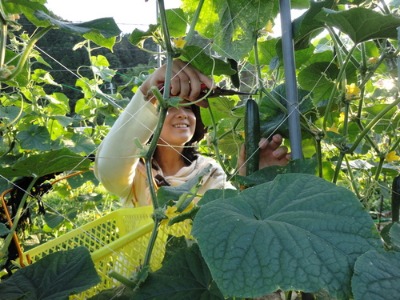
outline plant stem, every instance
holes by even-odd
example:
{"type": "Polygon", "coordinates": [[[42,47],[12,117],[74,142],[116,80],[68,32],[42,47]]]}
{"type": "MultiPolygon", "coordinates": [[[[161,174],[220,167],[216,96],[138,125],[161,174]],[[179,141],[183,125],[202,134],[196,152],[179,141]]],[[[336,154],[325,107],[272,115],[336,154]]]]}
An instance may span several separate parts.
{"type": "Polygon", "coordinates": [[[118,273],[114,271],[112,271],[107,275],[110,277],[120,282],[124,285],[132,289],[134,289],[136,286],[135,282],[118,273]]]}
{"type": "MultiPolygon", "coordinates": [[[[331,34],[334,41],[337,46],[338,44],[337,50],[341,49],[347,57],[348,55],[349,57],[350,52],[349,52],[344,44],[335,31],[329,31],[330,35],[331,34]]],[[[360,67],[360,65],[358,61],[351,55],[350,55],[350,59],[355,68],[359,69],[360,67]]]]}
{"type": "MultiPolygon", "coordinates": [[[[339,39],[334,31],[328,26],[328,30],[334,42],[335,47],[337,51],[337,54],[339,66],[339,73],[337,77],[337,82],[332,91],[326,108],[323,120],[323,130],[326,131],[327,122],[334,100],[338,91],[338,87],[340,84],[342,91],[341,96],[343,101],[345,98],[346,81],[345,74],[347,65],[352,58],[352,54],[356,48],[356,45],[353,46],[350,51],[345,50],[346,57],[343,61],[341,53],[342,45],[339,39]]],[[[345,149],[341,149],[340,152],[339,158],[337,162],[333,179],[333,182],[336,183],[338,179],[340,170],[341,170],[341,165],[345,156],[347,152],[345,149]]],[[[346,100],[345,116],[344,133],[345,137],[347,134],[348,116],[348,102],[346,100]]]]}
{"type": "Polygon", "coordinates": [[[341,150],[339,155],[338,162],[337,160],[335,171],[332,182],[335,183],[337,182],[341,168],[342,163],[344,158],[346,154],[346,151],[342,150],[341,150]]]}
{"type": "MultiPolygon", "coordinates": [[[[158,234],[158,230],[162,220],[166,217],[160,212],[154,182],[153,183],[152,165],[151,161],[157,146],[157,144],[166,116],[168,109],[168,101],[159,101],[160,105],[159,120],[156,128],[153,134],[152,140],[150,144],[149,149],[145,156],[145,162],[147,177],[154,210],[153,219],[154,217],[154,226],[148,243],[142,268],[149,268],[152,253],[158,234]]],[[[165,9],[163,0],[158,0],[160,12],[160,16],[164,33],[164,37],[167,50],[166,75],[165,73],[164,92],[163,97],[164,99],[169,99],[170,93],[170,83],[172,72],[173,54],[168,31],[165,9]]],[[[159,93],[154,95],[159,96],[159,93]]]]}
{"type": "MultiPolygon", "coordinates": [[[[367,68],[366,51],[365,47],[365,43],[361,43],[361,48],[362,62],[360,70],[361,83],[359,84],[360,92],[360,97],[357,114],[356,121],[356,123],[359,128],[359,129],[363,130],[364,128],[361,122],[361,118],[363,110],[364,103],[365,89],[365,83],[366,83],[365,79],[367,76],[366,72],[367,68]]],[[[380,151],[379,148],[373,140],[367,135],[366,134],[366,139],[372,148],[373,147],[377,154],[380,155],[380,151]]]]}
{"type": "Polygon", "coordinates": [[[30,39],[16,67],[15,68],[7,78],[3,79],[3,81],[7,80],[7,81],[12,79],[20,73],[24,65],[28,59],[31,52],[33,48],[39,39],[42,37],[49,31],[54,28],[51,26],[40,29],[31,39],[30,39]]]}
{"type": "Polygon", "coordinates": [[[366,76],[367,64],[366,57],[366,53],[365,44],[363,43],[362,42],[361,49],[362,63],[360,69],[360,73],[361,81],[359,85],[360,91],[360,97],[357,114],[357,120],[361,120],[362,111],[364,103],[365,89],[365,83],[363,86],[362,83],[363,81],[366,76]]]}
{"type": "Polygon", "coordinates": [[[159,218],[155,218],[154,222],[154,226],[151,233],[146,251],[144,259],[142,268],[149,268],[151,259],[152,252],[158,235],[158,230],[161,222],[162,221],[157,219],[159,218]]]}
{"type": "Polygon", "coordinates": [[[400,143],[400,137],[398,137],[396,141],[397,142],[394,142],[389,151],[389,152],[394,151],[396,150],[400,143]]]}
{"type": "Polygon", "coordinates": [[[225,167],[224,163],[223,162],[219,151],[218,144],[217,139],[218,141],[216,134],[217,134],[216,125],[215,119],[210,106],[209,105],[208,109],[211,119],[213,128],[215,129],[213,132],[212,140],[212,144],[214,149],[217,160],[226,174],[229,176],[230,176],[230,174],[225,167]]]}
{"type": "Polygon", "coordinates": [[[8,30],[7,24],[5,24],[4,25],[3,20],[1,20],[1,24],[0,41],[0,67],[2,67],[4,66],[6,50],[7,40],[7,28],[8,30]]]}
{"type": "Polygon", "coordinates": [[[383,6],[382,10],[383,9],[384,14],[391,14],[389,7],[387,5],[384,0],[379,0],[379,3],[383,6]]]}
{"type": "Polygon", "coordinates": [[[392,210],[392,222],[399,222],[400,199],[400,175],[398,176],[397,176],[393,179],[392,188],[392,204],[391,202],[392,210]]]}
{"type": "MultiPolygon", "coordinates": [[[[254,51],[255,63],[257,79],[257,88],[260,90],[262,90],[263,86],[262,81],[261,69],[259,60],[258,51],[258,40],[256,39],[254,43],[254,51]]],[[[261,98],[261,93],[260,96],[261,98]]]]}
{"type": "MultiPolygon", "coordinates": [[[[23,212],[25,204],[29,195],[30,190],[31,190],[38,178],[38,177],[34,176],[31,182],[27,188],[23,196],[19,205],[16,213],[14,217],[14,221],[9,233],[4,241],[2,249],[1,248],[0,253],[7,253],[7,252],[15,231],[16,231],[19,221],[23,212]]],[[[6,207],[3,209],[7,209],[6,207]]]]}
{"type": "Polygon", "coordinates": [[[322,157],[322,152],[321,141],[321,137],[317,134],[315,138],[316,146],[316,155],[318,167],[318,174],[320,178],[323,178],[323,174],[322,157]]]}
{"type": "MultiPolygon", "coordinates": [[[[323,130],[326,131],[328,117],[330,112],[336,95],[338,91],[338,83],[337,83],[332,90],[332,91],[328,100],[328,103],[325,112],[323,120],[323,130]]],[[[355,44],[348,53],[345,59],[341,64],[339,68],[339,73],[337,77],[337,81],[341,81],[345,73],[346,68],[351,58],[352,54],[356,48],[355,44]]],[[[337,50],[338,55],[339,57],[340,50],[337,46],[337,43],[335,43],[335,46],[337,50]]],[[[332,32],[334,31],[329,28],[328,29],[330,33],[330,34],[334,36],[332,32]]],[[[342,61],[340,58],[340,62],[342,61]]],[[[344,87],[341,88],[345,88],[345,85],[344,87]]]]}
{"type": "Polygon", "coordinates": [[[375,181],[378,181],[380,173],[381,173],[383,166],[384,160],[385,162],[385,157],[382,155],[379,160],[379,162],[375,172],[375,176],[374,177],[375,181]]]}
{"type": "Polygon", "coordinates": [[[380,121],[385,114],[389,112],[392,108],[397,106],[400,102],[400,97],[396,97],[398,98],[390,104],[377,114],[367,125],[364,129],[359,135],[356,140],[353,144],[351,148],[346,152],[348,153],[352,153],[358,146],[361,141],[376,124],[376,123],[380,121]]]}
{"type": "Polygon", "coordinates": [[[217,139],[220,140],[224,138],[226,136],[230,134],[235,134],[237,126],[238,126],[242,119],[237,119],[233,125],[231,130],[227,131],[220,135],[217,139]]]}
{"type": "Polygon", "coordinates": [[[144,157],[145,161],[146,171],[151,196],[154,210],[158,209],[158,204],[157,197],[153,180],[152,181],[153,176],[152,171],[152,158],[154,154],[157,144],[165,119],[167,112],[168,108],[161,108],[160,112],[159,113],[159,120],[156,128],[153,134],[153,136],[150,144],[149,149],[144,157]]]}
{"type": "Polygon", "coordinates": [[[361,199],[361,196],[359,192],[358,188],[356,184],[356,180],[355,180],[353,172],[348,159],[349,158],[345,157],[345,160],[349,176],[350,176],[351,183],[354,191],[358,198],[359,199],[361,199]]]}
{"type": "Polygon", "coordinates": [[[167,52],[168,53],[172,55],[174,53],[172,48],[167,21],[166,16],[165,9],[164,0],[158,0],[159,10],[161,22],[162,27],[164,36],[164,40],[167,52]]]}
{"type": "MultiPolygon", "coordinates": [[[[148,183],[153,205],[154,211],[154,220],[155,226],[154,226],[150,237],[143,264],[145,268],[149,266],[151,258],[152,250],[153,250],[158,233],[158,229],[163,217],[159,212],[159,206],[156,193],[156,189],[154,184],[152,170],[152,163],[151,163],[153,155],[157,146],[157,144],[166,116],[168,109],[167,103],[163,101],[164,105],[160,105],[159,120],[156,128],[153,134],[153,137],[149,147],[149,149],[145,156],[145,164],[148,183]]],[[[167,75],[166,79],[172,77],[167,75]]],[[[164,89],[164,93],[165,93],[167,89],[164,89]]],[[[167,92],[169,94],[169,87],[167,92]]],[[[173,57],[168,57],[171,59],[173,57]]]]}
{"type": "Polygon", "coordinates": [[[348,136],[348,131],[349,117],[349,113],[350,101],[346,100],[345,98],[345,94],[342,94],[342,99],[344,103],[344,117],[343,130],[343,134],[344,136],[348,136]]]}
{"type": "MultiPolygon", "coordinates": [[[[373,147],[377,154],[378,155],[382,154],[381,153],[378,146],[376,144],[371,138],[369,135],[365,135],[365,136],[366,141],[371,145],[369,146],[373,147]]],[[[356,123],[360,130],[361,129],[363,131],[365,129],[362,123],[361,124],[361,120],[357,120],[357,122],[356,123]]]]}
{"type": "Polygon", "coordinates": [[[275,105],[281,109],[281,111],[287,114],[288,110],[287,109],[279,100],[275,98],[273,94],[272,94],[267,90],[263,87],[261,88],[262,92],[267,95],[267,96],[275,105]]]}
{"type": "Polygon", "coordinates": [[[7,42],[7,32],[8,30],[7,21],[6,17],[4,13],[4,9],[2,0],[0,0],[0,23],[1,27],[0,38],[0,67],[4,66],[6,50],[7,42]]]}
{"type": "Polygon", "coordinates": [[[200,0],[197,7],[190,25],[189,30],[186,36],[186,40],[187,44],[190,44],[195,32],[195,28],[199,18],[204,2],[204,0],[200,0]]]}

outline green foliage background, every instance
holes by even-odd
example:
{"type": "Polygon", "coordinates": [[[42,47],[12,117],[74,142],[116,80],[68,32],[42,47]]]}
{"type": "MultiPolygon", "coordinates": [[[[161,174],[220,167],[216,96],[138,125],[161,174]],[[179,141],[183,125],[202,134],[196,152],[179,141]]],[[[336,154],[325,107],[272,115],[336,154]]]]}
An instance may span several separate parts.
{"type": "MultiPolygon", "coordinates": [[[[235,195],[223,196],[213,190],[201,200],[198,216],[194,210],[188,217],[194,218],[196,245],[165,261],[165,269],[149,274],[149,279],[135,295],[139,298],[153,291],[178,295],[183,287],[179,277],[174,285],[167,285],[163,274],[188,268],[194,272],[193,298],[204,292],[209,298],[234,297],[258,297],[280,288],[287,292],[303,290],[324,298],[361,299],[374,293],[385,294],[388,285],[394,295],[400,291],[391,282],[398,277],[400,267],[396,261],[399,240],[396,220],[385,219],[399,195],[390,190],[399,173],[399,47],[397,38],[400,21],[397,1],[327,1],[291,1],[292,9],[304,9],[304,13],[293,21],[294,44],[303,159],[291,162],[288,167],[261,170],[247,177],[236,176],[237,153],[243,141],[244,97],[222,97],[209,100],[210,108],[202,111],[202,118],[209,131],[207,138],[198,146],[203,155],[215,156],[235,185],[255,186],[235,195]],[[389,268],[390,277],[382,277],[380,271],[374,274],[381,283],[373,286],[366,275],[376,270],[389,268]],[[380,243],[372,218],[380,229],[390,223],[383,231],[385,246],[380,243]],[[372,268],[369,262],[378,257],[380,261],[372,268]],[[192,258],[200,264],[195,268],[189,264],[192,258]],[[333,245],[327,233],[336,233],[333,245]],[[296,249],[295,253],[286,254],[285,249],[296,249]],[[230,244],[217,251],[224,241],[230,244]],[[199,283],[205,288],[196,293],[199,283]],[[264,235],[271,240],[264,245],[264,235]],[[333,265],[340,265],[341,273],[333,265]]],[[[17,225],[22,212],[36,209],[35,195],[47,179],[53,180],[78,171],[82,173],[55,186],[42,200],[50,213],[42,217],[33,212],[34,226],[25,231],[39,237],[35,242],[42,242],[69,229],[91,210],[100,215],[118,207],[116,199],[106,193],[90,172],[94,152],[121,111],[155,63],[153,54],[157,43],[168,61],[172,57],[187,60],[205,73],[213,76],[219,85],[234,89],[235,76],[240,78],[242,91],[254,92],[260,111],[262,136],[268,137],[277,132],[288,138],[285,79],[281,38],[270,33],[268,24],[276,19],[279,9],[278,1],[246,0],[197,1],[183,0],[179,9],[169,10],[162,14],[158,24],[151,25],[147,31],[136,30],[120,39],[120,31],[112,19],[101,19],[75,25],[60,19],[46,9],[45,1],[20,0],[16,2],[0,1],[2,29],[0,49],[0,154],[1,158],[0,185],[2,191],[15,186],[23,192],[12,211],[17,225]],[[237,70],[232,69],[229,60],[237,61],[237,70]],[[114,94],[109,91],[111,82],[115,87],[114,94]]],[[[2,225],[1,264],[6,265],[13,228],[2,225]]],[[[161,219],[165,217],[166,204],[175,204],[160,193],[161,219]]],[[[179,195],[193,192],[193,187],[186,187],[179,195]]]]}

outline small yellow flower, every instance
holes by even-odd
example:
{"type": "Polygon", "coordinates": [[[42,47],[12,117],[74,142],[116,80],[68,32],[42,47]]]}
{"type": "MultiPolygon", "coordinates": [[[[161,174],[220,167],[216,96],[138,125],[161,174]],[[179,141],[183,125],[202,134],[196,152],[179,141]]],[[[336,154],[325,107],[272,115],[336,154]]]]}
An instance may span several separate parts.
{"type": "Polygon", "coordinates": [[[180,215],[181,214],[186,213],[192,210],[194,206],[193,202],[191,202],[185,209],[183,212],[178,212],[178,210],[176,206],[168,206],[165,211],[165,216],[168,217],[161,222],[165,224],[167,223],[172,219],[180,215]]]}
{"type": "Polygon", "coordinates": [[[180,49],[184,48],[184,47],[186,43],[186,39],[185,41],[184,37],[178,37],[180,38],[176,38],[173,40],[175,47],[180,49]]]}
{"type": "Polygon", "coordinates": [[[194,205],[192,201],[186,208],[182,213],[178,212],[176,206],[168,206],[166,210],[165,209],[165,214],[167,218],[161,221],[161,226],[163,226],[163,230],[164,232],[175,236],[178,237],[184,236],[189,239],[194,239],[191,235],[192,221],[191,219],[186,219],[177,223],[170,225],[168,224],[170,220],[180,215],[181,214],[190,212],[193,209],[194,205]]]}
{"type": "Polygon", "coordinates": [[[400,159],[400,155],[399,157],[396,153],[396,151],[393,151],[389,152],[386,156],[387,163],[388,162],[399,161],[400,159]]]}
{"type": "Polygon", "coordinates": [[[273,27],[274,25],[271,20],[269,20],[266,25],[264,29],[265,29],[265,31],[269,33],[273,33],[273,27]]]}
{"type": "Polygon", "coordinates": [[[325,130],[329,131],[339,134],[338,128],[335,123],[334,125],[333,123],[332,127],[327,127],[327,129],[325,130]]]}
{"type": "Polygon", "coordinates": [[[378,62],[378,57],[370,57],[367,62],[369,64],[374,64],[378,62]]]}
{"type": "Polygon", "coordinates": [[[177,216],[179,214],[176,211],[176,206],[168,206],[166,210],[165,209],[165,214],[169,220],[170,219],[171,219],[177,216]]]}
{"type": "Polygon", "coordinates": [[[345,113],[343,112],[341,112],[339,118],[338,123],[339,121],[339,124],[343,123],[345,118],[345,113]]]}
{"type": "Polygon", "coordinates": [[[346,99],[350,100],[355,98],[359,96],[360,92],[360,90],[358,86],[357,87],[355,83],[353,83],[349,85],[346,85],[346,99]]]}

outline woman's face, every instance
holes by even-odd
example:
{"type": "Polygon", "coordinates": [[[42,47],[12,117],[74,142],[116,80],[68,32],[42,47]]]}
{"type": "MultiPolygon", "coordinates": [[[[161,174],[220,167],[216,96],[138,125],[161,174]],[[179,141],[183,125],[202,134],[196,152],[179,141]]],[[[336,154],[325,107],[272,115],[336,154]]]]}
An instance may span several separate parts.
{"type": "Polygon", "coordinates": [[[196,125],[196,119],[195,115],[190,106],[182,106],[178,108],[169,108],[160,136],[158,143],[161,144],[165,144],[173,146],[182,146],[191,140],[194,134],[196,125]]]}

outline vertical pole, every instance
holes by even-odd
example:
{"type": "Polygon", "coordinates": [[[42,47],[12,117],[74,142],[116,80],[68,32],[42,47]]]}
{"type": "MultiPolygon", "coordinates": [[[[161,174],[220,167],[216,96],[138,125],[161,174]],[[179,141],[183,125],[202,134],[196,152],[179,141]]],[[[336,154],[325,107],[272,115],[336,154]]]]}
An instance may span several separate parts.
{"type": "Polygon", "coordinates": [[[301,137],[300,118],[298,108],[298,97],[297,84],[295,70],[294,48],[292,28],[290,0],[280,0],[281,29],[282,33],[282,46],[284,66],[285,76],[285,83],[287,102],[289,132],[289,136],[291,147],[291,153],[292,159],[301,159],[303,156],[301,145],[301,137]]]}
{"type": "MultiPolygon", "coordinates": [[[[397,88],[400,88],[400,56],[397,56],[397,65],[398,73],[397,88]]],[[[400,50],[400,25],[398,28],[397,26],[397,30],[398,46],[398,50],[400,50]]]]}

